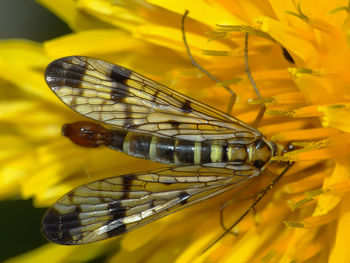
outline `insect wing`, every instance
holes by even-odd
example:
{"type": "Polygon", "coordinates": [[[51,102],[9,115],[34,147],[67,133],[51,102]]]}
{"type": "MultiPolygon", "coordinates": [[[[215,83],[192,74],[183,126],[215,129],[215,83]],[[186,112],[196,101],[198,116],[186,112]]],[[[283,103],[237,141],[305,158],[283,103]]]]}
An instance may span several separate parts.
{"type": "Polygon", "coordinates": [[[118,235],[129,231],[153,221],[166,215],[214,196],[230,189],[238,187],[247,182],[252,178],[259,174],[258,170],[252,171],[250,166],[239,166],[240,170],[234,171],[230,169],[224,168],[193,166],[185,166],[172,168],[164,168],[148,172],[119,176],[105,179],[80,186],[58,200],[47,212],[43,220],[42,232],[50,241],[60,244],[68,245],[90,243],[118,235]]]}
{"type": "Polygon", "coordinates": [[[195,141],[220,140],[235,140],[239,139],[250,141],[262,135],[260,132],[239,120],[222,112],[170,89],[137,73],[123,67],[100,60],[92,58],[77,56],[72,56],[59,59],[53,62],[47,67],[45,77],[47,82],[50,87],[62,101],[74,110],[87,117],[121,128],[150,133],[155,135],[195,141]]]}

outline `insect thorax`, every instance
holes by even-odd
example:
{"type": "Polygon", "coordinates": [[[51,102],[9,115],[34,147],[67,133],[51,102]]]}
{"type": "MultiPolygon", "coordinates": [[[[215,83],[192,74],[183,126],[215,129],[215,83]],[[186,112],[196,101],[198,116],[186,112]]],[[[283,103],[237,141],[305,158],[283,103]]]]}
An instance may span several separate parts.
{"type": "Polygon", "coordinates": [[[248,155],[246,161],[250,164],[255,167],[259,169],[264,167],[270,160],[271,158],[274,154],[274,145],[270,142],[268,142],[264,139],[257,139],[257,140],[247,146],[246,150],[248,155]]]}

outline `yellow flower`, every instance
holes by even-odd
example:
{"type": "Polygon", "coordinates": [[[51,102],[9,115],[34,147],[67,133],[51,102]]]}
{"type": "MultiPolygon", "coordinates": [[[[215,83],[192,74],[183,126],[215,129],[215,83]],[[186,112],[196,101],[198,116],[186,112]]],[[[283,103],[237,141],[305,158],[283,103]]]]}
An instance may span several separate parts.
{"type": "MultiPolygon", "coordinates": [[[[259,128],[269,139],[283,145],[293,143],[295,150],[273,158],[277,161],[295,161],[295,165],[258,205],[255,212],[248,215],[234,230],[237,235],[228,234],[204,253],[200,253],[224,231],[220,224],[220,206],[232,197],[229,192],[210,200],[157,221],[117,238],[82,246],[61,246],[50,244],[11,259],[7,262],[84,262],[109,252],[111,262],[348,262],[350,257],[347,247],[349,242],[350,174],[350,127],[347,120],[350,115],[350,78],[348,72],[350,65],[350,52],[348,38],[350,6],[344,1],[304,1],[297,4],[293,1],[203,1],[137,0],[127,1],[97,0],[37,0],[69,25],[74,33],[39,44],[27,41],[9,40],[0,43],[1,123],[2,158],[0,188],[1,198],[33,198],[36,207],[48,206],[74,187],[102,178],[140,171],[146,171],[159,165],[149,161],[136,159],[107,149],[85,149],[74,145],[60,134],[62,124],[85,119],[60,102],[44,83],[44,69],[49,62],[60,57],[72,55],[84,55],[106,60],[130,68],[185,94],[224,111],[229,101],[229,93],[191,65],[182,39],[181,19],[186,9],[190,12],[185,24],[189,46],[195,58],[222,82],[235,83],[229,86],[238,94],[232,114],[248,123],[252,123],[263,102],[258,99],[245,73],[243,52],[245,32],[249,33],[249,67],[268,109],[259,128]],[[281,46],[288,51],[295,63],[286,60],[281,51],[281,46]]],[[[281,168],[271,164],[271,171],[263,173],[260,179],[240,196],[224,210],[223,218],[225,226],[230,226],[252,203],[258,192],[271,182],[270,172],[280,173],[281,168]]]]}

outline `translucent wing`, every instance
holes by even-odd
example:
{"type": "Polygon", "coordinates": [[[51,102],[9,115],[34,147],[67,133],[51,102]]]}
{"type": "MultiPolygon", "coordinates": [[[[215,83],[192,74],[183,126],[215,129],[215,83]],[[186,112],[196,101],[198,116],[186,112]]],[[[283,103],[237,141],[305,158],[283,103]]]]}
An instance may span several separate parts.
{"type": "Polygon", "coordinates": [[[241,185],[258,175],[260,171],[247,165],[242,165],[230,168],[190,166],[171,168],[164,168],[152,171],[109,178],[86,184],[75,189],[56,202],[47,212],[43,220],[42,231],[49,240],[56,243],[68,245],[89,243],[115,236],[134,229],[183,208],[215,196],[223,192],[241,185]]]}
{"type": "Polygon", "coordinates": [[[222,112],[181,94],[130,70],[98,59],[78,56],[72,56],[59,59],[51,63],[47,68],[45,77],[48,84],[60,99],[70,107],[79,113],[92,119],[122,128],[138,131],[151,133],[155,135],[195,141],[218,140],[235,140],[240,139],[249,141],[261,136],[261,133],[243,122],[222,112]]]}

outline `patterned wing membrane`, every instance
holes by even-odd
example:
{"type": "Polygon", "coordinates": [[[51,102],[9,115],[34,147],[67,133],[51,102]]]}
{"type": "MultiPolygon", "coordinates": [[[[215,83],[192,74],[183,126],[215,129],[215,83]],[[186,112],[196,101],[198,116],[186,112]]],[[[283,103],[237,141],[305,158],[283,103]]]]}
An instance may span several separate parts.
{"type": "Polygon", "coordinates": [[[121,128],[149,133],[156,135],[200,142],[210,140],[242,140],[251,141],[260,136],[260,132],[241,121],[222,112],[181,94],[130,70],[98,59],[78,56],[72,56],[59,59],[53,62],[47,67],[45,77],[49,86],[64,103],[79,113],[89,118],[121,128]]]}
{"type": "Polygon", "coordinates": [[[43,220],[42,231],[49,240],[56,243],[65,245],[82,244],[94,242],[124,233],[151,222],[168,214],[212,197],[230,189],[241,186],[261,172],[247,165],[243,165],[234,170],[225,168],[192,166],[187,166],[172,168],[164,168],[152,171],[109,178],[86,184],[75,189],[57,201],[47,212],[43,220]]]}

